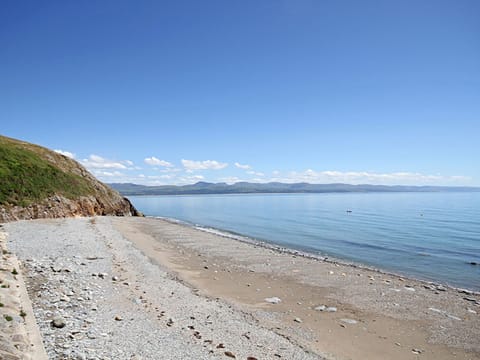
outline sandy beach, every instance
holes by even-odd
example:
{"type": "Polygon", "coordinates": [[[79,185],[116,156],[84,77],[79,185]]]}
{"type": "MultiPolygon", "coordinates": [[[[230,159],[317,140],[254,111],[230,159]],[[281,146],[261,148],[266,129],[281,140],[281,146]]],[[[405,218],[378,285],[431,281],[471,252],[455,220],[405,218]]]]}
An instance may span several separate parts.
{"type": "Polygon", "coordinates": [[[23,264],[21,268],[47,354],[52,359],[211,359],[215,358],[268,359],[480,359],[480,295],[469,292],[338,263],[317,260],[238,241],[160,219],[97,217],[72,219],[21,221],[3,225],[8,234],[8,247],[23,264]]]}

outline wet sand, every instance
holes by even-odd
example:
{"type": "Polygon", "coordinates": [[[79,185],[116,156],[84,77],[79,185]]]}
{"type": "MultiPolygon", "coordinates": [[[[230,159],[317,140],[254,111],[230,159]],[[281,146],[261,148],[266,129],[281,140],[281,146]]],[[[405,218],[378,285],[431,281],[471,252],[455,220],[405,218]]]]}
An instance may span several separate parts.
{"type": "Polygon", "coordinates": [[[480,296],[477,294],[348,265],[308,258],[242,242],[164,220],[148,218],[111,218],[113,226],[154,262],[174,273],[179,280],[201,295],[226,301],[254,317],[259,324],[319,355],[332,359],[480,359],[480,296]],[[264,299],[279,297],[280,303],[272,304],[264,299]]]}

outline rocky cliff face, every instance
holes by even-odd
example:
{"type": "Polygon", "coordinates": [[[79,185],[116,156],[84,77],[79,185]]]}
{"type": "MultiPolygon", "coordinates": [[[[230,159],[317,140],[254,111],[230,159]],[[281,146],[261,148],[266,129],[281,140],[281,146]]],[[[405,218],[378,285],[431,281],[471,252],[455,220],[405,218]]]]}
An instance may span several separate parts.
{"type": "Polygon", "coordinates": [[[101,199],[94,196],[82,196],[77,199],[71,200],[59,195],[55,195],[37,204],[32,204],[26,207],[16,206],[0,206],[0,222],[5,222],[28,219],[53,218],[61,218],[79,216],[111,215],[116,216],[142,216],[133,206],[128,199],[123,198],[119,195],[114,197],[101,199]]]}
{"type": "Polygon", "coordinates": [[[0,136],[0,184],[0,201],[0,222],[6,222],[24,219],[53,218],[80,216],[108,215],[121,216],[137,216],[141,215],[128,200],[112,189],[99,181],[82,166],[74,160],[42,147],[24,142],[0,136]]]}

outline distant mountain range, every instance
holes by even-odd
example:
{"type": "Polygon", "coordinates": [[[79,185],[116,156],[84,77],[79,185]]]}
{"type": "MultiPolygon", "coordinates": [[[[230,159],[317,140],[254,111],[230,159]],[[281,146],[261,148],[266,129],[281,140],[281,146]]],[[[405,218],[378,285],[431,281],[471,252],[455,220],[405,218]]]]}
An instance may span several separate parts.
{"type": "Polygon", "coordinates": [[[199,194],[238,194],[261,193],[335,193],[358,192],[461,192],[480,191],[480,187],[457,187],[435,186],[397,186],[375,185],[354,185],[338,183],[333,184],[287,183],[272,182],[270,183],[259,183],[239,182],[234,184],[199,182],[195,184],[179,186],[172,185],[156,186],[148,186],[129,183],[114,183],[108,184],[113,188],[125,196],[132,195],[176,195],[199,194]]]}

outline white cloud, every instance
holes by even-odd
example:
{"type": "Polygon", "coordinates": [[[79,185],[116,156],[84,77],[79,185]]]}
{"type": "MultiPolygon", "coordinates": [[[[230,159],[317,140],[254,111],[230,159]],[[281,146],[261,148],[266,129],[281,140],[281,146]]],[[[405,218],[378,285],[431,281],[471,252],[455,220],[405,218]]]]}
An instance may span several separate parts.
{"type": "Polygon", "coordinates": [[[201,181],[205,179],[204,176],[200,175],[195,175],[191,176],[188,176],[182,177],[177,180],[179,180],[178,184],[190,184],[195,183],[201,181]]]}
{"type": "Polygon", "coordinates": [[[130,160],[118,161],[109,160],[97,155],[93,154],[86,159],[79,161],[88,169],[117,169],[121,170],[130,169],[128,168],[134,164],[130,160]]]}
{"type": "Polygon", "coordinates": [[[198,161],[188,160],[182,159],[181,162],[185,169],[190,172],[198,170],[218,170],[226,168],[228,165],[228,163],[223,163],[213,160],[198,161]]]}
{"type": "Polygon", "coordinates": [[[54,150],[54,151],[62,155],[66,156],[70,158],[75,159],[75,154],[68,151],[60,150],[61,149],[58,149],[54,150]]]}
{"type": "Polygon", "coordinates": [[[261,177],[265,176],[265,174],[261,172],[249,171],[247,171],[247,174],[256,176],[261,177]]]}
{"type": "Polygon", "coordinates": [[[293,171],[286,176],[280,177],[280,176],[270,179],[270,181],[277,181],[289,183],[301,182],[316,183],[334,183],[390,185],[437,185],[448,184],[452,185],[472,180],[468,177],[462,176],[453,176],[433,175],[409,172],[402,172],[380,173],[364,171],[355,172],[351,171],[344,172],[340,171],[315,171],[310,168],[302,172],[293,171]]]}
{"type": "Polygon", "coordinates": [[[251,169],[251,166],[246,164],[244,165],[241,164],[237,162],[236,161],[234,165],[238,168],[245,170],[247,170],[251,169]]]}
{"type": "Polygon", "coordinates": [[[229,177],[221,178],[220,177],[219,182],[224,182],[231,185],[235,183],[245,181],[238,178],[239,177],[235,177],[231,176],[233,177],[229,177]]]}
{"type": "Polygon", "coordinates": [[[108,172],[110,171],[93,171],[94,175],[100,177],[122,177],[126,175],[118,171],[108,172]]]}
{"type": "Polygon", "coordinates": [[[156,166],[170,167],[174,166],[169,162],[164,160],[161,160],[153,156],[144,159],[144,162],[149,165],[156,166]]]}

